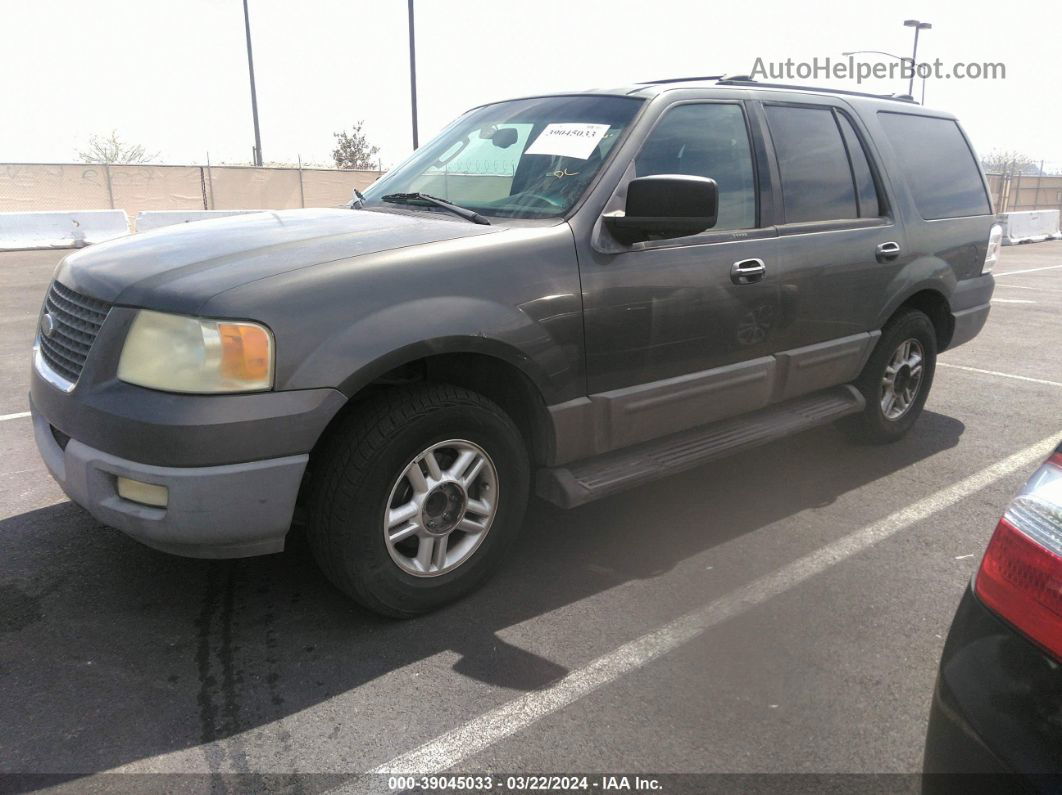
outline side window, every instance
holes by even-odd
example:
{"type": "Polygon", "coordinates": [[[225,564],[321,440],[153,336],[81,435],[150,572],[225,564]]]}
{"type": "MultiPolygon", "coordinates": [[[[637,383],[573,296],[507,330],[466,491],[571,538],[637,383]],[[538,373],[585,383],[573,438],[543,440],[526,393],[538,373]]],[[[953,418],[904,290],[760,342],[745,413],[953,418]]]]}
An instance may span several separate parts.
{"type": "Polygon", "coordinates": [[[842,113],[837,113],[837,117],[848,153],[855,182],[859,217],[875,217],[881,215],[881,211],[878,193],[865,150],[850,120],[842,113]]]}
{"type": "Polygon", "coordinates": [[[737,104],[682,104],[670,110],[652,131],[635,161],[636,177],[660,174],[680,174],[707,177],[717,181],[719,192],[719,211],[717,225],[710,231],[752,228],[756,226],[756,190],[752,158],[747,128],[742,108],[737,104]]]}
{"type": "Polygon", "coordinates": [[[918,211],[926,220],[988,214],[991,210],[976,160],[956,122],[949,119],[889,112],[879,112],[878,118],[894,150],[918,211]]]}
{"type": "Polygon", "coordinates": [[[854,183],[844,143],[831,109],[783,106],[766,106],[766,112],[780,172],[785,219],[788,223],[858,218],[859,214],[854,183]]]}

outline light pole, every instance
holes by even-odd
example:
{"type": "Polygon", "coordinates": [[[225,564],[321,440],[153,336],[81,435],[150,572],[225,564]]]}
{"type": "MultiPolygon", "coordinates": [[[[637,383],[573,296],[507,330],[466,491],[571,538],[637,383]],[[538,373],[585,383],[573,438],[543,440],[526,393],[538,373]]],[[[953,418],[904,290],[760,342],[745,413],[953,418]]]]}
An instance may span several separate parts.
{"type": "Polygon", "coordinates": [[[412,137],[413,147],[415,151],[419,146],[417,107],[416,72],[415,47],[414,8],[414,0],[408,0],[408,22],[409,44],[410,77],[412,137]]]}
{"type": "MultiPolygon", "coordinates": [[[[916,65],[911,56],[902,56],[889,52],[877,50],[860,50],[858,51],[848,51],[842,52],[843,56],[847,57],[859,54],[875,54],[882,55],[896,59],[902,62],[910,62],[913,75],[916,65]]],[[[922,76],[922,85],[921,104],[924,104],[926,76],[922,76]]]]}
{"type": "Polygon", "coordinates": [[[255,139],[254,158],[255,166],[263,166],[262,154],[254,73],[252,49],[247,0],[243,0],[243,4],[247,53],[249,70],[253,123],[255,139]]]}
{"type": "Polygon", "coordinates": [[[908,94],[913,97],[913,88],[914,72],[917,61],[917,54],[919,35],[921,29],[932,29],[932,24],[914,19],[909,19],[904,21],[904,26],[910,27],[914,27],[914,39],[913,50],[911,59],[912,67],[912,73],[910,78],[908,94]]]}

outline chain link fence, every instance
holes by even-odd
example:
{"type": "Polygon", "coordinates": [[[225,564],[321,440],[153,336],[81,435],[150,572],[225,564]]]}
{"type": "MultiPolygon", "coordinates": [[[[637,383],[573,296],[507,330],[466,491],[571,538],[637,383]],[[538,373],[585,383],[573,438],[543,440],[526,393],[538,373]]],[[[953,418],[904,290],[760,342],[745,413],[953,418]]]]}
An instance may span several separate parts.
{"type": "Polygon", "coordinates": [[[281,209],[307,207],[335,207],[349,202],[353,188],[364,190],[381,175],[381,171],[308,168],[176,165],[0,164],[0,212],[59,211],[99,209],[121,209],[132,218],[139,212],[148,210],[281,209]]]}

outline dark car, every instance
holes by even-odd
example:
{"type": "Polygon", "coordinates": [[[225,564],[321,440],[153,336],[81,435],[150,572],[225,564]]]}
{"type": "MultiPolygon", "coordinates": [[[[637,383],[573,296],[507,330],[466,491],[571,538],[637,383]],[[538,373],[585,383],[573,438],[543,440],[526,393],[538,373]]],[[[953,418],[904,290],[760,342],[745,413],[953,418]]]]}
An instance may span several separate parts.
{"type": "Polygon", "coordinates": [[[530,492],[569,508],[813,426],[838,421],[870,442],[893,442],[913,428],[931,387],[937,353],[972,339],[987,321],[1000,236],[978,160],[954,117],[894,98],[722,79],[694,79],[498,102],[470,110],[353,202],[350,209],[271,212],[184,225],[90,247],[63,260],[47,293],[35,347],[31,400],[38,448],[64,492],[94,516],[157,549],[196,557],[237,557],[281,551],[297,507],[303,507],[310,544],[323,570],[342,589],[376,611],[401,616],[423,612],[469,591],[493,572],[518,531],[530,492]]]}
{"type": "Polygon", "coordinates": [[[964,595],[946,641],[931,709],[924,759],[924,791],[956,793],[971,789],[1062,793],[1062,445],[1030,479],[998,523],[975,578],[964,595]]]}

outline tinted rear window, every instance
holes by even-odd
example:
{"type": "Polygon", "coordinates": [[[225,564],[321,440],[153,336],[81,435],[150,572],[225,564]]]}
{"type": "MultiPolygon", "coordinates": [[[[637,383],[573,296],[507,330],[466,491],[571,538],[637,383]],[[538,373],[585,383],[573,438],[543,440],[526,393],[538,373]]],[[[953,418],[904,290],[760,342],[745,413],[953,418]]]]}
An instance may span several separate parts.
{"type": "Polygon", "coordinates": [[[828,108],[815,108],[784,106],[768,106],[766,110],[781,177],[785,219],[787,223],[857,218],[858,213],[855,190],[847,153],[832,111],[828,108]]]}
{"type": "Polygon", "coordinates": [[[946,119],[879,111],[879,120],[899,160],[899,166],[911,191],[916,207],[924,219],[936,219],[989,214],[991,209],[975,158],[956,122],[946,119]]]}

